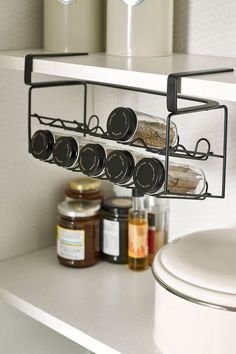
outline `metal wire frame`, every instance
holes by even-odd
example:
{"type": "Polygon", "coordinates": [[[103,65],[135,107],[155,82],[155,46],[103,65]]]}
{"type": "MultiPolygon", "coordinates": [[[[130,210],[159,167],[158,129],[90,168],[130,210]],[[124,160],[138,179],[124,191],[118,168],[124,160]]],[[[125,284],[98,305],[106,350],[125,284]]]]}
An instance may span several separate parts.
{"type": "MultiPolygon", "coordinates": [[[[123,146],[127,144],[133,147],[138,147],[143,146],[147,151],[159,154],[165,156],[165,166],[166,176],[164,184],[164,190],[154,195],[159,198],[203,200],[207,198],[224,198],[225,194],[226,168],[227,134],[228,108],[224,105],[221,105],[215,101],[178,94],[176,98],[187,101],[202,103],[193,107],[186,107],[170,113],[167,118],[166,135],[166,145],[165,149],[151,148],[145,142],[140,139],[135,139],[128,143],[122,143],[123,146]],[[208,192],[208,185],[206,182],[206,188],[204,192],[200,194],[180,193],[171,193],[168,188],[169,157],[174,157],[195,160],[205,160],[209,157],[221,158],[223,160],[222,173],[222,183],[221,194],[214,195],[208,192]],[[217,110],[218,109],[223,109],[224,113],[223,146],[223,153],[219,155],[214,154],[210,149],[210,143],[205,137],[198,140],[193,151],[187,149],[178,142],[175,147],[170,147],[170,129],[171,119],[175,116],[183,114],[188,114],[205,111],[217,110]],[[205,141],[207,148],[207,152],[199,152],[198,148],[201,141],[205,141]]],[[[67,131],[73,131],[83,133],[84,137],[88,134],[100,138],[112,140],[103,129],[99,126],[99,118],[95,116],[90,117],[87,124],[87,85],[93,85],[125,90],[166,97],[168,98],[167,93],[158,91],[126,86],[104,83],[93,81],[68,80],[68,81],[39,82],[32,84],[29,89],[28,100],[28,139],[29,153],[31,153],[31,118],[37,118],[41,124],[63,129],[67,131]],[[68,121],[57,118],[44,117],[37,114],[32,114],[32,93],[34,89],[38,89],[51,87],[68,86],[76,86],[74,85],[82,86],[84,89],[83,124],[76,121],[68,121]],[[95,117],[97,124],[94,128],[90,128],[91,119],[95,117]],[[48,123],[45,122],[47,119],[48,123]]],[[[72,172],[80,172],[79,167],[70,169],[72,172]]],[[[128,188],[133,188],[133,183],[121,186],[128,188]]],[[[103,179],[107,179],[103,174],[97,178],[103,179]]]]}

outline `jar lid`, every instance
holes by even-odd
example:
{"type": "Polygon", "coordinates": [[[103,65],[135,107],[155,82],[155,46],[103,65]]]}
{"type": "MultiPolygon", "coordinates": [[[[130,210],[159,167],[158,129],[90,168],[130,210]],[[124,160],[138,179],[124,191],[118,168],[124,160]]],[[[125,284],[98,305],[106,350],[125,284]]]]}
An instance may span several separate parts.
{"type": "Polygon", "coordinates": [[[209,230],[193,233],[177,239],[163,247],[156,255],[153,265],[153,273],[158,282],[167,289],[176,295],[188,300],[199,304],[221,308],[225,310],[236,311],[236,259],[235,255],[236,245],[236,230],[232,229],[218,229],[216,230],[209,230]]]}
{"type": "Polygon", "coordinates": [[[137,117],[135,113],[131,108],[119,107],[115,109],[114,109],[110,114],[107,121],[107,132],[110,137],[115,139],[118,140],[125,141],[130,139],[135,132],[136,131],[137,123],[137,117]]]}
{"type": "Polygon", "coordinates": [[[78,156],[78,145],[76,140],[72,137],[60,137],[56,142],[53,149],[53,157],[55,161],[55,162],[58,166],[67,167],[72,167],[75,162],[78,156]]]}
{"type": "Polygon", "coordinates": [[[50,156],[51,155],[54,143],[54,138],[52,133],[48,130],[39,130],[34,133],[31,143],[32,153],[32,155],[36,158],[42,160],[47,160],[50,156]]]}
{"type": "Polygon", "coordinates": [[[59,204],[57,208],[58,213],[63,216],[66,216],[74,218],[80,218],[93,216],[97,214],[99,214],[98,213],[100,209],[100,203],[101,202],[97,203],[94,201],[80,200],[82,201],[64,201],[59,204]]]}
{"type": "Polygon", "coordinates": [[[137,188],[141,189],[145,193],[151,193],[153,194],[158,192],[163,185],[165,178],[165,170],[163,164],[158,159],[152,158],[142,158],[136,165],[133,176],[134,183],[137,188]]]}
{"type": "Polygon", "coordinates": [[[98,190],[101,188],[101,182],[98,180],[92,178],[86,177],[79,177],[77,178],[71,179],[68,183],[69,188],[76,191],[83,192],[97,191],[98,190]]]}
{"type": "Polygon", "coordinates": [[[114,183],[124,183],[128,182],[131,178],[132,177],[135,165],[134,159],[131,153],[127,151],[115,150],[108,154],[106,163],[105,168],[105,172],[108,179],[109,180],[114,183]]]}
{"type": "Polygon", "coordinates": [[[127,216],[128,216],[128,211],[131,207],[132,209],[132,198],[128,197],[111,197],[103,201],[102,206],[103,210],[105,210],[116,215],[127,216]]]}
{"type": "Polygon", "coordinates": [[[100,174],[102,171],[105,165],[106,156],[105,151],[101,145],[97,144],[87,144],[80,150],[79,161],[79,165],[81,170],[84,174],[92,176],[96,176],[100,174]]]}

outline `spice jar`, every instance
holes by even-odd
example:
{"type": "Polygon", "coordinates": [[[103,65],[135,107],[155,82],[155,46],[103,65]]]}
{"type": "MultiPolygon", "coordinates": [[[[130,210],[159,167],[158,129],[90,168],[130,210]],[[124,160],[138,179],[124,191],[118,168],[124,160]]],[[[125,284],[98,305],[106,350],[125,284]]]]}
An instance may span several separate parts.
{"type": "Polygon", "coordinates": [[[31,151],[33,156],[39,160],[48,161],[52,159],[52,153],[55,140],[55,136],[54,135],[51,131],[47,130],[39,130],[34,133],[34,134],[31,140],[31,151]]]}
{"type": "Polygon", "coordinates": [[[76,137],[71,137],[63,136],[65,137],[60,137],[56,142],[53,148],[53,158],[55,163],[59,166],[67,168],[73,168],[77,166],[78,165],[79,151],[81,149],[81,145],[76,137]]]}
{"type": "Polygon", "coordinates": [[[114,150],[108,154],[105,167],[105,173],[108,180],[114,183],[119,184],[124,184],[128,183],[131,179],[132,178],[135,165],[135,162],[133,157],[131,153],[127,151],[118,150],[114,150]]]}
{"type": "MultiPolygon", "coordinates": [[[[168,181],[168,189],[170,193],[174,193],[195,194],[200,194],[204,192],[206,184],[205,176],[202,170],[185,165],[169,164],[168,181]]],[[[144,193],[153,194],[162,192],[164,190],[165,172],[165,168],[163,162],[155,158],[143,158],[136,164],[134,172],[133,179],[135,186],[143,191],[144,193]]]]}
{"type": "Polygon", "coordinates": [[[128,264],[128,212],[132,205],[132,199],[128,197],[112,197],[105,200],[102,205],[102,245],[103,259],[111,263],[124,264],[128,264]]]}
{"type": "Polygon", "coordinates": [[[57,236],[57,254],[59,262],[64,265],[76,268],[90,266],[96,264],[99,258],[100,244],[100,217],[99,212],[100,208],[100,204],[89,201],[64,201],[59,204],[57,209],[58,213],[57,236]]]}
{"type": "MultiPolygon", "coordinates": [[[[141,139],[149,146],[159,148],[166,148],[166,122],[164,119],[143,113],[135,111],[130,108],[118,107],[111,112],[108,118],[107,123],[107,132],[110,137],[119,141],[124,142],[128,142],[135,139],[141,139]]],[[[174,146],[176,144],[178,137],[177,129],[175,124],[171,121],[170,128],[170,146],[174,146]]],[[[137,141],[136,144],[144,145],[141,142],[137,141]]]]}
{"type": "Polygon", "coordinates": [[[93,201],[99,203],[101,203],[102,199],[101,182],[98,180],[92,178],[86,177],[80,177],[72,179],[68,182],[68,186],[65,193],[66,195],[66,200],[88,200],[93,201]]]}
{"type": "Polygon", "coordinates": [[[96,177],[100,176],[104,173],[104,169],[106,160],[106,152],[104,148],[99,144],[87,144],[80,150],[79,159],[79,166],[82,172],[87,175],[96,177]]]}

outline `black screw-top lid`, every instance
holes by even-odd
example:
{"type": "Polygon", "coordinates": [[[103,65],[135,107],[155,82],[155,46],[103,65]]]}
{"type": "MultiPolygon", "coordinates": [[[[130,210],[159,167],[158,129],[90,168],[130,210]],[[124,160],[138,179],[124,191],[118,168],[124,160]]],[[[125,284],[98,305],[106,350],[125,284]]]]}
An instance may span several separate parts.
{"type": "Polygon", "coordinates": [[[78,157],[78,145],[76,141],[73,137],[60,137],[56,142],[53,149],[53,156],[55,163],[59,166],[65,167],[69,167],[73,166],[76,161],[78,157]]]}
{"type": "Polygon", "coordinates": [[[111,182],[116,183],[124,183],[128,182],[131,178],[132,177],[135,165],[134,159],[131,153],[127,151],[115,150],[108,154],[106,163],[105,168],[105,172],[107,177],[111,182]]]}
{"type": "Polygon", "coordinates": [[[107,121],[107,132],[110,137],[115,139],[118,140],[125,141],[130,139],[135,132],[137,124],[137,117],[135,113],[132,109],[123,107],[119,107],[115,109],[110,113],[110,114],[107,121]]]}
{"type": "Polygon", "coordinates": [[[34,133],[34,134],[31,141],[31,147],[32,155],[36,158],[42,160],[47,160],[50,156],[51,155],[54,143],[54,138],[52,133],[48,130],[39,130],[34,133]]]}
{"type": "Polygon", "coordinates": [[[144,192],[141,190],[137,188],[133,188],[132,191],[132,197],[143,197],[144,196],[144,192]]]}
{"type": "Polygon", "coordinates": [[[103,201],[102,205],[102,209],[109,212],[119,216],[127,217],[129,209],[132,208],[132,198],[128,197],[124,197],[120,196],[119,197],[115,196],[116,197],[111,197],[103,201]]]}
{"type": "Polygon", "coordinates": [[[151,193],[153,194],[157,192],[162,186],[164,182],[165,178],[165,170],[163,165],[158,159],[152,158],[144,158],[139,161],[136,165],[134,172],[133,178],[135,186],[140,189],[145,193],[151,193]]]}
{"type": "Polygon", "coordinates": [[[101,145],[97,144],[87,144],[80,150],[79,161],[79,166],[82,172],[87,175],[92,176],[96,176],[100,174],[104,168],[106,159],[106,156],[105,151],[101,145]]]}

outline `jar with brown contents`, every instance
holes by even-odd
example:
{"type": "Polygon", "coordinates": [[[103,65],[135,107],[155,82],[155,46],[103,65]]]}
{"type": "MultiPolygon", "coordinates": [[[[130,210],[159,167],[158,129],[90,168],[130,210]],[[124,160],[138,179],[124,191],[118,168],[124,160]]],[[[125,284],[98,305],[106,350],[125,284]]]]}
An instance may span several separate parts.
{"type": "Polygon", "coordinates": [[[64,201],[58,205],[57,244],[57,255],[60,263],[66,266],[77,268],[91,266],[97,263],[100,255],[100,217],[99,213],[100,207],[100,203],[97,203],[89,201],[64,201]]]}
{"type": "Polygon", "coordinates": [[[101,183],[100,181],[93,178],[85,177],[79,177],[73,179],[69,181],[68,186],[65,193],[66,195],[66,199],[67,201],[74,200],[89,200],[99,202],[101,203],[102,199],[101,183]]]}

